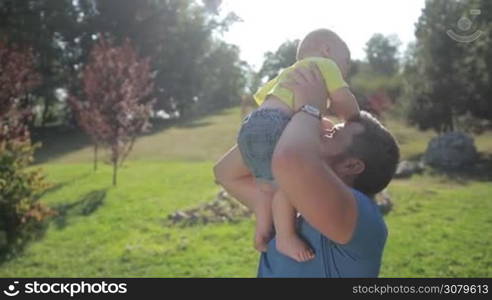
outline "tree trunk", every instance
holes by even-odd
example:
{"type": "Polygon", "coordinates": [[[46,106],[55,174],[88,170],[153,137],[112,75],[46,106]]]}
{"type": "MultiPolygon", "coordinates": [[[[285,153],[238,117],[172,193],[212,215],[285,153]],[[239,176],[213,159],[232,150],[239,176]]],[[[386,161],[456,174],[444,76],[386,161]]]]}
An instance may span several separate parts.
{"type": "Polygon", "coordinates": [[[117,184],[117,176],[118,164],[116,160],[114,161],[113,162],[113,186],[116,186],[117,184]]]}
{"type": "Polygon", "coordinates": [[[47,122],[49,110],[50,108],[50,104],[51,104],[49,100],[48,100],[46,96],[44,98],[44,105],[43,112],[41,118],[41,125],[39,125],[43,128],[45,127],[47,122]]]}
{"type": "Polygon", "coordinates": [[[94,144],[94,171],[97,171],[98,155],[98,144],[94,144]]]}

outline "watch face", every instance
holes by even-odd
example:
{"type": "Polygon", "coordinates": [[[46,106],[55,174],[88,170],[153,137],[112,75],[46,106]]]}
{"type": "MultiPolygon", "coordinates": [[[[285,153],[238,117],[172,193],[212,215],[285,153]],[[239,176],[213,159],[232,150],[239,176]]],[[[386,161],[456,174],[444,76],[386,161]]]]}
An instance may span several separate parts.
{"type": "Polygon", "coordinates": [[[305,105],[303,106],[302,106],[301,110],[319,119],[321,119],[321,114],[319,110],[317,108],[310,105],[305,105]]]}
{"type": "Polygon", "coordinates": [[[307,106],[306,109],[310,112],[314,114],[319,114],[319,111],[313,107],[311,106],[307,106]]]}

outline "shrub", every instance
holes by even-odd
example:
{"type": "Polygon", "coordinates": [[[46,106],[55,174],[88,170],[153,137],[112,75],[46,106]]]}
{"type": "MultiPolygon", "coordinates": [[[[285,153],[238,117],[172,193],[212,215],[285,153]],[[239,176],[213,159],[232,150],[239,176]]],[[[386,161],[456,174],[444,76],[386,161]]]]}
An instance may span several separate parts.
{"type": "Polygon", "coordinates": [[[26,94],[40,83],[40,75],[34,71],[35,58],[30,49],[24,49],[10,44],[5,40],[0,40],[0,255],[6,254],[13,250],[19,249],[31,237],[40,231],[34,230],[39,228],[45,218],[54,212],[39,202],[39,195],[48,186],[40,170],[27,170],[28,165],[32,162],[34,150],[40,145],[32,145],[29,132],[26,125],[32,114],[30,108],[25,106],[21,101],[26,94]]]}

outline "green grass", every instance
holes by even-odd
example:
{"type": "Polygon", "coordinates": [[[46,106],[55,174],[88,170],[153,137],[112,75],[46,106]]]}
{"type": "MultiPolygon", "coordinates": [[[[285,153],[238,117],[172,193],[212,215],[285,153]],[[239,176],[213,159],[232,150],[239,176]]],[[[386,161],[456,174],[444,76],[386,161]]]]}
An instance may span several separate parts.
{"type": "Polygon", "coordinates": [[[250,276],[254,273],[256,257],[250,243],[252,220],[247,220],[238,224],[226,224],[180,228],[170,228],[166,223],[166,216],[174,211],[213,199],[218,189],[213,183],[210,162],[133,162],[121,170],[120,185],[116,188],[110,187],[111,168],[106,167],[94,174],[90,173],[90,164],[57,164],[44,167],[52,182],[61,182],[63,186],[51,192],[43,200],[51,206],[76,203],[65,215],[52,221],[43,239],[30,245],[23,255],[3,265],[0,270],[0,277],[21,276],[33,276],[94,277],[99,276],[120,277],[144,276],[148,277],[185,276],[250,276]],[[95,191],[105,191],[106,195],[101,205],[89,214],[83,214],[91,204],[91,198],[85,195],[95,191]]]}
{"type": "MultiPolygon", "coordinates": [[[[176,160],[195,161],[213,161],[219,158],[228,149],[234,145],[236,135],[241,119],[239,109],[235,108],[223,111],[215,115],[195,120],[182,125],[178,125],[146,135],[138,139],[128,159],[130,160],[149,161],[163,160],[170,161],[176,160]]],[[[87,139],[70,131],[45,142],[44,140],[40,156],[50,158],[48,163],[79,163],[84,162],[91,163],[93,159],[93,150],[91,146],[85,143],[87,139]],[[84,145],[61,156],[52,155],[66,150],[69,146],[63,142],[68,139],[72,144],[84,145]]],[[[103,152],[101,157],[105,159],[108,154],[103,152]]]]}
{"type": "Polygon", "coordinates": [[[417,176],[409,180],[394,180],[389,189],[390,195],[394,198],[395,206],[393,210],[386,219],[389,230],[389,236],[382,267],[381,276],[388,277],[492,277],[492,258],[491,254],[492,244],[492,202],[490,197],[492,190],[490,183],[482,182],[455,183],[444,177],[427,175],[417,176]]]}
{"type": "MultiPolygon", "coordinates": [[[[84,147],[55,156],[41,166],[54,186],[42,199],[44,203],[60,209],[61,215],[50,222],[48,229],[42,238],[29,244],[21,255],[0,265],[0,277],[25,277],[29,276],[66,277],[255,277],[258,256],[252,248],[253,221],[249,219],[233,224],[217,224],[182,228],[168,226],[165,216],[179,209],[184,209],[212,200],[219,189],[213,182],[212,165],[233,144],[240,118],[238,109],[231,109],[217,115],[204,118],[183,126],[176,126],[144,137],[138,140],[133,153],[119,174],[119,187],[111,188],[111,168],[103,163],[97,172],[92,172],[90,147],[84,147]]],[[[384,255],[381,276],[396,277],[451,277],[492,276],[491,238],[492,228],[492,184],[466,178],[459,181],[443,175],[428,173],[410,178],[394,180],[388,189],[396,206],[386,218],[389,230],[389,237],[384,255]]],[[[389,118],[387,125],[400,141],[404,158],[415,157],[423,152],[432,133],[421,133],[389,118]]],[[[488,133],[475,140],[481,152],[492,153],[492,135],[488,133]]],[[[47,150],[55,151],[58,144],[45,144],[47,150]]]]}

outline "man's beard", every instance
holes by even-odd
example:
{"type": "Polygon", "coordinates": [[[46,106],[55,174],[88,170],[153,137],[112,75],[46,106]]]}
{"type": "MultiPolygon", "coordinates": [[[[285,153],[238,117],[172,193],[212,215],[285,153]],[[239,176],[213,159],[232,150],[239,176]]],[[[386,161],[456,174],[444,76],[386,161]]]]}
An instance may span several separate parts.
{"type": "Polygon", "coordinates": [[[347,158],[348,158],[348,154],[345,152],[334,155],[324,157],[324,162],[329,166],[333,168],[335,164],[340,162],[347,158]]]}

